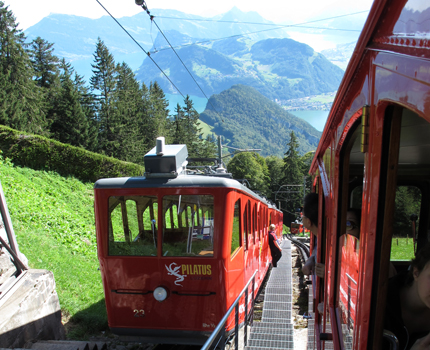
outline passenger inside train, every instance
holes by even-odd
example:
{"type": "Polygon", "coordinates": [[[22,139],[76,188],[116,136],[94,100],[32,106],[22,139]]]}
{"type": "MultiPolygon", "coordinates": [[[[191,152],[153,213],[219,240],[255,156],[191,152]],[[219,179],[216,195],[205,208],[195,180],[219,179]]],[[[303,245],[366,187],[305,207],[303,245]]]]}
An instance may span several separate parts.
{"type": "Polygon", "coordinates": [[[314,236],[315,242],[313,249],[312,254],[307,260],[302,269],[302,273],[305,275],[309,275],[313,273],[314,266],[316,275],[323,279],[325,270],[324,264],[316,263],[317,245],[316,237],[318,233],[318,193],[310,193],[304,197],[303,215],[302,219],[304,228],[308,229],[314,236]]]}
{"type": "Polygon", "coordinates": [[[360,231],[361,210],[353,208],[349,208],[347,212],[346,231],[349,234],[359,239],[360,231]]]}
{"type": "Polygon", "coordinates": [[[389,280],[389,291],[388,295],[385,319],[385,328],[393,333],[397,338],[401,349],[428,349],[430,345],[430,243],[418,251],[415,258],[412,261],[409,270],[401,272],[389,280]],[[426,336],[425,339],[416,344],[417,340],[426,336]],[[412,344],[415,344],[412,348],[412,344]]]}

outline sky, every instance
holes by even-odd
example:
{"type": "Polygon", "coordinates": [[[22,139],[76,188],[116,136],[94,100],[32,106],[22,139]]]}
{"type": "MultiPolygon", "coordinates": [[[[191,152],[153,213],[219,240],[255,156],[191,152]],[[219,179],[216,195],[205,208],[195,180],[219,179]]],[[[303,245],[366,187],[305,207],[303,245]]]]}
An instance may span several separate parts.
{"type": "MultiPolygon", "coordinates": [[[[234,6],[244,12],[253,11],[258,12],[262,17],[275,23],[282,23],[286,21],[298,23],[323,15],[327,17],[361,11],[369,10],[373,0],[253,0],[218,0],[214,1],[204,0],[145,0],[149,10],[158,8],[165,9],[172,9],[191,14],[210,17],[227,12],[234,6]]],[[[16,17],[20,29],[24,30],[32,26],[51,13],[69,14],[93,18],[97,18],[108,15],[96,0],[3,0],[16,17]]],[[[135,4],[134,0],[98,0],[116,18],[127,16],[133,16],[143,10],[135,4]]]]}

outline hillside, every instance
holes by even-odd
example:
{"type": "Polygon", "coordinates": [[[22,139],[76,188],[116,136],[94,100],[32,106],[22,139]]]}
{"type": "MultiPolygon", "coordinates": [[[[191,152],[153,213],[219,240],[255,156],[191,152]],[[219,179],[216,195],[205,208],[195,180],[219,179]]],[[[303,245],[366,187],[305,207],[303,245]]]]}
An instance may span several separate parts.
{"type": "Polygon", "coordinates": [[[341,68],[345,70],[348,64],[356,45],[356,41],[350,43],[337,45],[336,48],[324,50],[320,52],[331,62],[335,64],[341,68]]]}
{"type": "Polygon", "coordinates": [[[94,221],[93,194],[93,183],[84,183],[72,177],[65,178],[53,172],[39,171],[24,167],[17,167],[4,160],[0,154],[0,180],[7,203],[20,251],[28,258],[30,268],[51,270],[54,274],[62,313],[62,319],[69,339],[82,339],[108,330],[106,311],[102,284],[98,263],[94,221]]]}
{"type": "MultiPolygon", "coordinates": [[[[196,40],[174,31],[169,31],[166,35],[173,38],[180,46],[176,50],[177,54],[192,73],[194,77],[206,95],[218,94],[236,84],[241,84],[251,86],[270,99],[283,101],[296,98],[335,91],[343,76],[343,71],[309,46],[287,38],[283,39],[268,39],[259,41],[255,43],[245,38],[231,38],[204,45],[183,45],[196,40]]],[[[159,36],[155,42],[156,49],[151,56],[181,91],[185,91],[189,94],[203,97],[202,93],[173,51],[164,49],[167,45],[159,36]]],[[[137,71],[136,78],[148,85],[152,81],[157,80],[166,93],[176,93],[176,90],[153,63],[150,58],[145,58],[144,62],[137,71]]]]}
{"type": "Polygon", "coordinates": [[[299,154],[303,154],[316,149],[321,133],[305,121],[292,115],[251,87],[240,85],[235,85],[229,89],[211,97],[205,111],[200,115],[200,119],[209,125],[215,127],[212,131],[227,138],[229,146],[245,149],[246,148],[261,149],[261,156],[275,155],[282,158],[286,150],[290,132],[294,130],[299,142],[299,154]],[[216,109],[215,113],[212,106],[216,109]]]}

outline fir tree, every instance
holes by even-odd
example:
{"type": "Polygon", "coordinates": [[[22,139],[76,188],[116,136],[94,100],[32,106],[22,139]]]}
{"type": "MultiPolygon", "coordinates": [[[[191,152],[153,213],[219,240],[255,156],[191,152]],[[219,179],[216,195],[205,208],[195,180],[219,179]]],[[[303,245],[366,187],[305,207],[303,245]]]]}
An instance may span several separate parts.
{"type": "Polygon", "coordinates": [[[56,81],[59,74],[58,66],[60,61],[53,53],[54,49],[52,48],[54,44],[50,43],[43,39],[38,37],[32,41],[30,45],[29,55],[33,66],[35,77],[36,84],[40,87],[45,88],[50,88],[56,81]]]}
{"type": "Polygon", "coordinates": [[[139,122],[142,118],[142,93],[139,84],[135,78],[133,71],[125,62],[117,65],[116,70],[118,74],[117,79],[117,84],[115,89],[113,102],[115,126],[113,130],[116,148],[113,151],[112,155],[117,158],[123,160],[138,163],[143,163],[143,142],[139,130],[139,122]]]}
{"type": "Polygon", "coordinates": [[[112,56],[102,40],[98,38],[95,55],[94,53],[93,75],[90,79],[90,84],[96,100],[96,107],[99,130],[98,135],[98,146],[100,151],[110,156],[115,148],[114,132],[115,128],[115,122],[113,119],[113,112],[112,101],[116,83],[116,78],[117,74],[115,68],[115,64],[113,56],[112,56]]]}
{"type": "Polygon", "coordinates": [[[79,92],[72,79],[73,69],[70,64],[63,59],[61,63],[62,74],[60,76],[60,82],[61,86],[59,91],[53,104],[53,108],[54,112],[53,117],[53,123],[51,127],[51,132],[54,138],[64,143],[67,143],[76,146],[86,148],[88,147],[89,131],[89,122],[81,105],[79,92]]]}
{"type": "MultiPolygon", "coordinates": [[[[303,185],[303,175],[302,171],[303,167],[301,159],[298,152],[298,148],[299,146],[297,138],[292,130],[290,134],[290,139],[287,145],[288,148],[285,154],[283,172],[284,176],[282,180],[282,185],[303,185]]],[[[302,202],[303,196],[303,190],[301,187],[297,187],[292,191],[300,193],[292,193],[288,195],[287,208],[290,212],[294,212],[296,208],[300,207],[302,202]]]]}
{"type": "MultiPolygon", "coordinates": [[[[145,147],[145,151],[148,151],[155,146],[155,141],[157,137],[167,135],[167,118],[169,114],[168,105],[165,95],[163,91],[157,82],[155,82],[150,84],[148,94],[147,106],[147,113],[145,117],[145,122],[141,124],[141,134],[145,136],[144,143],[145,147]]],[[[169,137],[168,137],[166,142],[171,143],[169,137]]]]}
{"type": "Polygon", "coordinates": [[[98,151],[98,123],[96,113],[96,108],[94,102],[94,96],[90,92],[82,76],[78,75],[75,71],[74,80],[74,84],[79,94],[79,100],[83,111],[86,117],[88,124],[88,130],[87,149],[94,152],[98,151]]]}
{"type": "Polygon", "coordinates": [[[46,129],[45,112],[43,108],[41,93],[33,81],[34,72],[28,55],[24,48],[25,43],[25,38],[23,32],[17,28],[14,15],[2,1],[0,1],[0,85],[2,88],[0,94],[0,123],[21,130],[41,134],[46,134],[46,129]]]}

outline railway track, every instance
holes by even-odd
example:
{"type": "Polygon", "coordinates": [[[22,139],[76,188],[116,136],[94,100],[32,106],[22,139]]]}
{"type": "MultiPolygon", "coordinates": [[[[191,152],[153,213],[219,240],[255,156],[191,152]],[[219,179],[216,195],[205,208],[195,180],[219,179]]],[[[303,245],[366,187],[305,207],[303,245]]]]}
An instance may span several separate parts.
{"type": "Polygon", "coordinates": [[[310,254],[310,249],[308,245],[296,239],[295,240],[291,234],[287,234],[287,239],[289,239],[298,249],[302,259],[302,262],[306,261],[309,258],[310,254]]]}

